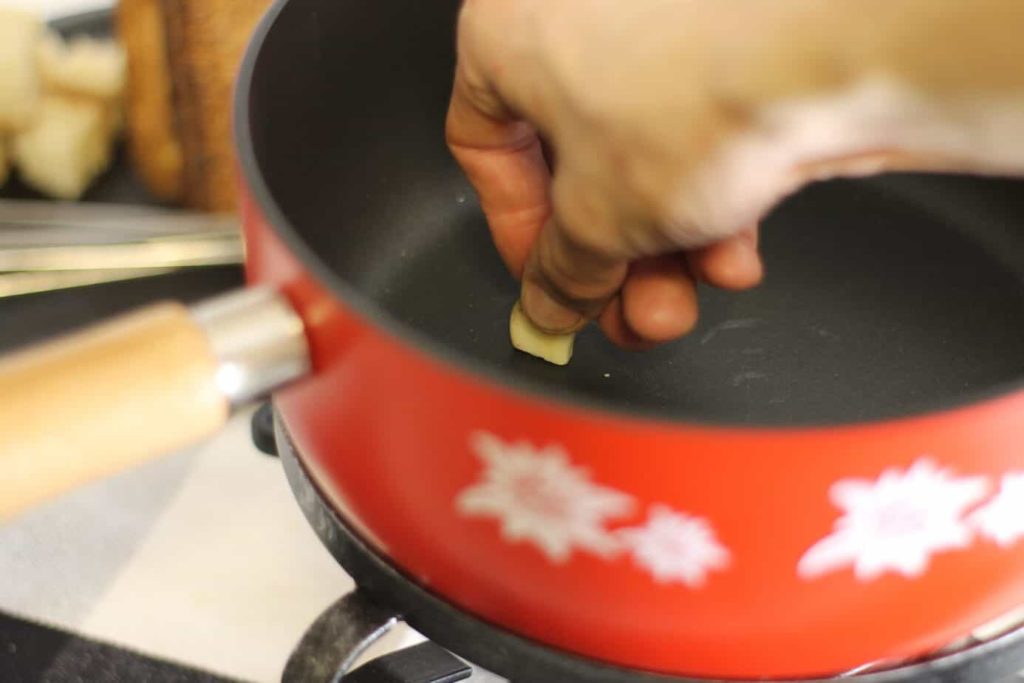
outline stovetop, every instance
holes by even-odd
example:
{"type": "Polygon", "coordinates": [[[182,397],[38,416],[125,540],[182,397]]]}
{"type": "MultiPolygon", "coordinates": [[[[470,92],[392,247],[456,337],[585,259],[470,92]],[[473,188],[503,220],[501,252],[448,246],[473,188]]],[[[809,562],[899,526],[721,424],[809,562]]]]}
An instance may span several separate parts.
{"type": "MultiPolygon", "coordinates": [[[[144,655],[134,650],[87,638],[68,631],[0,612],[0,681],[7,683],[67,683],[71,681],[97,683],[246,683],[240,680],[214,674],[182,663],[144,655]]],[[[344,680],[354,683],[418,682],[445,683],[449,681],[466,680],[470,683],[499,683],[501,679],[485,672],[474,671],[469,678],[453,677],[455,673],[463,674],[473,668],[448,655],[442,648],[424,642],[387,653],[370,661],[357,672],[344,680]],[[421,678],[428,672],[435,674],[430,678],[421,678]],[[451,673],[447,678],[442,677],[445,671],[451,673]]]]}

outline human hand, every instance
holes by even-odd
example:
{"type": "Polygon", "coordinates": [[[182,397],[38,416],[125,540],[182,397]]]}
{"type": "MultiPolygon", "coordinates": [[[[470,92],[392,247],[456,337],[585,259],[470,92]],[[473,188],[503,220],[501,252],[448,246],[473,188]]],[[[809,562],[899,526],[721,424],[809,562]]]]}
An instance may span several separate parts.
{"type": "Polygon", "coordinates": [[[448,144],[479,194],[496,245],[511,272],[522,279],[522,304],[531,321],[548,332],[573,332],[595,317],[609,338],[627,347],[643,347],[684,335],[697,321],[696,280],[735,290],[757,285],[764,271],[757,250],[757,223],[778,200],[814,179],[895,169],[1005,170],[1013,148],[1024,158],[1021,117],[1003,117],[996,132],[992,124],[1001,97],[1021,85],[1020,67],[998,72],[989,56],[1021,51],[1014,36],[1021,25],[1020,3],[985,0],[985,11],[942,0],[838,0],[822,3],[788,0],[628,3],[612,0],[467,0],[459,18],[459,62],[447,125],[448,144]],[[983,82],[996,97],[980,108],[965,93],[977,94],[983,82]],[[549,168],[540,139],[551,145],[555,160],[549,168]]]}

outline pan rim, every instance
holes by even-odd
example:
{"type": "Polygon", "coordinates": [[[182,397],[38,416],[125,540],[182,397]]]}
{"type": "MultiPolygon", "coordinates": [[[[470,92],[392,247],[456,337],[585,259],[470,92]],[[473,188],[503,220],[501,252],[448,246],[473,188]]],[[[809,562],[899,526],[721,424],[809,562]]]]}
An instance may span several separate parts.
{"type": "Polygon", "coordinates": [[[933,418],[978,409],[1024,393],[1024,377],[1017,377],[989,384],[982,388],[939,399],[917,401],[906,411],[865,419],[776,422],[768,420],[739,421],[673,414],[666,410],[625,406],[614,401],[588,397],[526,379],[454,350],[400,320],[339,276],[316,254],[285,214],[266,182],[251,135],[251,95],[253,80],[265,44],[282,12],[294,0],[274,0],[252,33],[236,77],[232,107],[233,138],[241,181],[271,230],[314,280],[339,302],[410,353],[418,354],[444,369],[536,405],[547,405],[561,411],[572,411],[600,419],[608,419],[670,431],[719,431],[735,433],[792,433],[809,434],[825,431],[866,429],[933,418]]]}

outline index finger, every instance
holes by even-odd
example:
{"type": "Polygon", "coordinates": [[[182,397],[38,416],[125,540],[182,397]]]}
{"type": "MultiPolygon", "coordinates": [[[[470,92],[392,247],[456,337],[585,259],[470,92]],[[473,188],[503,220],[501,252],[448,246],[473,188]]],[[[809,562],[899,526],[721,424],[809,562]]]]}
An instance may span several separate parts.
{"type": "Polygon", "coordinates": [[[521,278],[528,253],[551,212],[549,191],[550,173],[543,155],[540,141],[533,127],[511,115],[494,95],[473,89],[460,72],[456,77],[446,123],[446,137],[449,148],[477,193],[495,244],[507,267],[517,278],[521,278]]]}

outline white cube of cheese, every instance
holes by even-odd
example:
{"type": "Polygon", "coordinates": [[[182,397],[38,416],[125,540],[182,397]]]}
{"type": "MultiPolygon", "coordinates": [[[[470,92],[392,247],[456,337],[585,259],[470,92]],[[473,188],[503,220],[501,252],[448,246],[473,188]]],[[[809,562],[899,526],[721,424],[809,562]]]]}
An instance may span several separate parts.
{"type": "Polygon", "coordinates": [[[113,40],[103,40],[85,36],[73,38],[67,43],[59,36],[49,31],[40,41],[36,52],[38,69],[45,87],[50,91],[91,97],[112,101],[121,97],[126,83],[126,57],[124,49],[113,40]]]}
{"type": "Polygon", "coordinates": [[[65,199],[78,199],[96,177],[109,165],[111,159],[110,128],[104,103],[86,99],[74,99],[48,95],[43,98],[41,106],[31,125],[14,137],[12,145],[13,158],[22,179],[37,189],[54,197],[65,199]]]}

